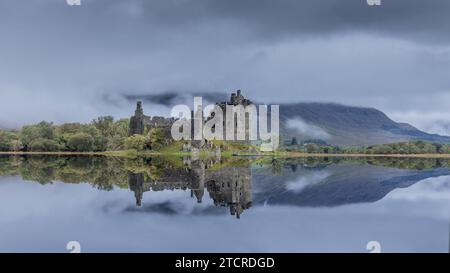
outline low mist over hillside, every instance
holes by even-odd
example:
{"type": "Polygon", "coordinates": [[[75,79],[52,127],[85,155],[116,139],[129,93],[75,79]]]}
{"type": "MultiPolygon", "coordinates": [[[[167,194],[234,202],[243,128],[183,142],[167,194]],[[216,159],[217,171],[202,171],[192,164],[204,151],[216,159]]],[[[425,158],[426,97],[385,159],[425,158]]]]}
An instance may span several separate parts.
{"type": "Polygon", "coordinates": [[[280,118],[283,125],[281,126],[284,137],[296,137],[302,140],[308,139],[320,139],[334,145],[362,145],[379,144],[415,140],[421,140],[439,142],[450,142],[450,137],[427,133],[419,130],[410,124],[402,123],[398,123],[392,120],[385,114],[377,109],[371,108],[355,107],[329,103],[298,103],[294,104],[285,104],[280,107],[280,118]],[[296,127],[291,125],[298,123],[303,124],[303,127],[296,127]],[[303,128],[309,128],[310,136],[303,128]],[[317,138],[317,131],[321,132],[317,138]]]}

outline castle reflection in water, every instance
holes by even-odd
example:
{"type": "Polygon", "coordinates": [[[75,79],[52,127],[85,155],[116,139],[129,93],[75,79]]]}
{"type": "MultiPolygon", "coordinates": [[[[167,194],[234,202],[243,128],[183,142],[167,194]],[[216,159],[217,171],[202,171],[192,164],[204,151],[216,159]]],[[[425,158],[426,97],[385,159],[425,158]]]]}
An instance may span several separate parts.
{"type": "Polygon", "coordinates": [[[191,190],[191,196],[196,198],[198,203],[202,202],[206,190],[213,201],[215,206],[228,207],[230,211],[230,214],[239,218],[243,211],[251,207],[252,201],[252,196],[251,181],[252,175],[250,166],[241,166],[223,167],[219,169],[214,169],[215,160],[196,160],[192,161],[187,158],[183,161],[185,168],[164,169],[156,178],[151,176],[146,173],[129,173],[129,189],[134,192],[137,206],[141,206],[144,193],[150,191],[179,190],[191,190]]]}

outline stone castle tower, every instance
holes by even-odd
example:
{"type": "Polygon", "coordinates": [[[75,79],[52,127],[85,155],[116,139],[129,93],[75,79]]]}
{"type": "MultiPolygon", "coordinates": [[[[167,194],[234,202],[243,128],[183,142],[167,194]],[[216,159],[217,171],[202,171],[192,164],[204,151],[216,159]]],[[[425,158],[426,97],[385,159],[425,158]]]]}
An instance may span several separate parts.
{"type": "Polygon", "coordinates": [[[164,128],[167,134],[168,131],[170,136],[170,128],[173,123],[176,120],[172,118],[167,118],[159,116],[152,116],[154,117],[144,115],[143,109],[141,101],[138,101],[137,104],[134,116],[130,117],[129,132],[129,136],[136,135],[134,134],[143,135],[146,128],[164,128]]]}
{"type": "Polygon", "coordinates": [[[138,101],[134,116],[132,116],[130,120],[129,131],[129,136],[133,135],[138,134],[142,135],[144,132],[144,115],[141,101],[138,101]]]}

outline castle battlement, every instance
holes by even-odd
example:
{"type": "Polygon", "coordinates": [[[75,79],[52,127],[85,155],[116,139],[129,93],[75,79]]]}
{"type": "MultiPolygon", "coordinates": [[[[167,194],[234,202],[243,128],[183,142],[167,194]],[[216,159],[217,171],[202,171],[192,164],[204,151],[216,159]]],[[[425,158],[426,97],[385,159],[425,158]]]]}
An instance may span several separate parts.
{"type": "MultiPolygon", "coordinates": [[[[136,107],[135,114],[130,118],[129,135],[141,134],[140,135],[144,134],[145,128],[162,128],[166,129],[170,132],[170,128],[175,121],[175,118],[168,118],[160,116],[145,116],[143,109],[142,102],[138,100],[136,107]]],[[[216,105],[220,106],[225,113],[227,105],[240,105],[247,106],[253,104],[249,99],[247,99],[242,95],[241,90],[236,90],[238,91],[232,93],[229,101],[227,101],[216,103],[216,105]]]]}

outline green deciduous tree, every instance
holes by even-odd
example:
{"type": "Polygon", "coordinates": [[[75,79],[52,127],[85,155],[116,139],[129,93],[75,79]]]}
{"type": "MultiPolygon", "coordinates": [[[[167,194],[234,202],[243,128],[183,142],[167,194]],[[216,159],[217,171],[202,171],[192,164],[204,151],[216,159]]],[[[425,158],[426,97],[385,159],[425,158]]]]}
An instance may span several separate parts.
{"type": "Polygon", "coordinates": [[[103,136],[106,138],[112,137],[114,133],[113,129],[114,119],[112,116],[102,116],[92,121],[92,124],[98,129],[102,136],[103,136]]]}
{"type": "Polygon", "coordinates": [[[83,152],[93,151],[95,142],[94,138],[90,135],[86,133],[76,133],[78,134],[71,135],[68,139],[67,143],[67,147],[72,151],[83,152]]]}
{"type": "Polygon", "coordinates": [[[53,152],[58,151],[62,148],[61,147],[56,141],[50,139],[42,138],[38,138],[33,140],[29,143],[28,148],[29,149],[34,152],[53,152]]]}
{"type": "Polygon", "coordinates": [[[21,146],[19,143],[17,134],[13,132],[9,132],[0,130],[0,151],[16,151],[21,148],[19,147],[21,146]]]}
{"type": "Polygon", "coordinates": [[[112,124],[111,131],[111,135],[108,139],[107,148],[109,150],[119,150],[124,149],[125,140],[128,136],[129,123],[129,119],[121,119],[117,121],[116,121],[112,124]]]}
{"type": "Polygon", "coordinates": [[[125,139],[125,148],[127,149],[131,149],[135,150],[140,151],[144,150],[147,146],[148,140],[147,138],[141,135],[134,135],[125,139]]]}
{"type": "Polygon", "coordinates": [[[158,150],[162,148],[166,143],[167,141],[167,139],[164,133],[163,129],[159,128],[153,128],[149,131],[148,138],[148,143],[151,149],[154,150],[158,150]]]}
{"type": "Polygon", "coordinates": [[[43,121],[39,123],[40,124],[24,126],[21,131],[20,134],[20,140],[26,149],[28,149],[32,142],[34,142],[40,139],[54,140],[55,135],[54,130],[53,124],[43,121]]]}

